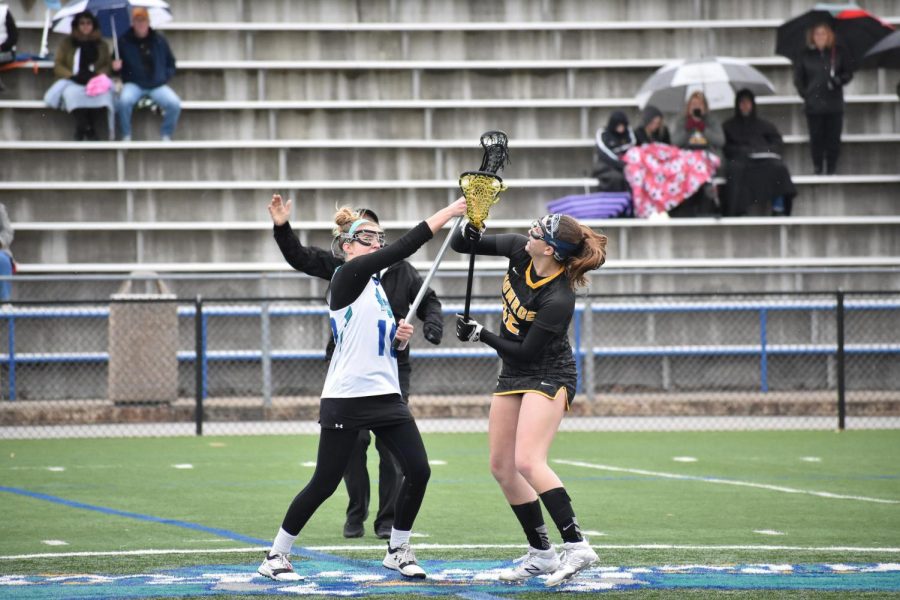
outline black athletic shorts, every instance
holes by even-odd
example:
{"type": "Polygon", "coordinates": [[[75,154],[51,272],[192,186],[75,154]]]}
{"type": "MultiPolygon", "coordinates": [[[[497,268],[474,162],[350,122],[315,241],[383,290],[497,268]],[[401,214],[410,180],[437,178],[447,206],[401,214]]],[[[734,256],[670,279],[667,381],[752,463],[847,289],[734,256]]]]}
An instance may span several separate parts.
{"type": "Polygon", "coordinates": [[[506,395],[523,394],[527,392],[533,392],[554,399],[562,387],[566,392],[566,409],[568,409],[574,400],[576,388],[576,377],[547,376],[541,377],[505,374],[501,373],[494,391],[494,395],[506,395]]]}
{"type": "Polygon", "coordinates": [[[403,400],[400,394],[387,394],[383,395],[349,398],[321,398],[320,403],[319,423],[323,429],[369,429],[398,424],[414,420],[408,406],[403,400]]]}

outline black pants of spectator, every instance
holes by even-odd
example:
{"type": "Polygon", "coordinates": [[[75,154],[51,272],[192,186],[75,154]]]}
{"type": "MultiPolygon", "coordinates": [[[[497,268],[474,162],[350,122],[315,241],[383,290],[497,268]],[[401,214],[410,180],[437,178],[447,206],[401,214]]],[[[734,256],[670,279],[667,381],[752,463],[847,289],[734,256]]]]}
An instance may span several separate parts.
{"type": "MultiPolygon", "coordinates": [[[[370,500],[370,483],[367,465],[367,449],[371,441],[370,431],[361,430],[354,446],[343,476],[349,498],[346,514],[347,525],[361,526],[367,518],[370,500]]],[[[389,531],[395,520],[394,508],[403,480],[401,469],[388,447],[376,436],[375,447],[379,454],[379,502],[374,524],[375,531],[389,531]]],[[[411,367],[407,356],[406,360],[398,360],[398,371],[401,394],[404,401],[408,403],[411,367]]]]}
{"type": "Polygon", "coordinates": [[[76,141],[88,140],[93,141],[98,139],[95,127],[96,114],[98,109],[76,109],[72,111],[76,126],[75,137],[76,141]]]}
{"type": "Polygon", "coordinates": [[[828,114],[806,114],[807,118],[810,140],[810,148],[815,174],[823,173],[823,166],[826,173],[831,174],[836,173],[840,149],[843,120],[843,113],[830,113],[828,114]]]}
{"type": "MultiPolygon", "coordinates": [[[[322,503],[332,495],[339,485],[359,435],[359,430],[322,429],[319,440],[316,468],[310,481],[295,497],[289,507],[282,523],[282,529],[293,535],[297,535],[322,503]]],[[[430,468],[423,442],[415,421],[409,421],[402,424],[373,428],[376,438],[381,440],[397,460],[404,476],[396,501],[394,528],[409,532],[419,511],[430,476],[430,468]]]]}

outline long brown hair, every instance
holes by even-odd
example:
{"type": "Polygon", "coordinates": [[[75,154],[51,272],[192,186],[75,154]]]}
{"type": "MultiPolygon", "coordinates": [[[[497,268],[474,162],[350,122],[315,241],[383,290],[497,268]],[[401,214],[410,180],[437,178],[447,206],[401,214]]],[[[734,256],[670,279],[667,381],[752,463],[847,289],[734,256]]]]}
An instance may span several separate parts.
{"type": "Polygon", "coordinates": [[[586,273],[603,265],[606,259],[607,236],[594,232],[591,228],[581,224],[571,216],[561,215],[556,238],[578,246],[571,256],[563,262],[566,276],[572,289],[587,285],[586,273]]]}
{"type": "Polygon", "coordinates": [[[809,28],[806,33],[806,38],[807,46],[811,48],[815,48],[814,37],[815,31],[820,28],[823,28],[828,34],[828,40],[824,48],[829,49],[834,46],[835,40],[835,34],[833,28],[827,23],[823,22],[815,25],[809,28]]]}

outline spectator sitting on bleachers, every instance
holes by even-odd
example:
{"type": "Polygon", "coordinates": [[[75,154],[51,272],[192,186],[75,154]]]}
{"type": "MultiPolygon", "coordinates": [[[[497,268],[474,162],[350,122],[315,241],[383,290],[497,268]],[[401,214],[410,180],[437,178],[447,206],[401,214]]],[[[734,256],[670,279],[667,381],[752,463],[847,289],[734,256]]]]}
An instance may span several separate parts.
{"type": "Polygon", "coordinates": [[[12,62],[15,58],[15,50],[18,39],[18,31],[15,20],[9,7],[5,4],[0,3],[0,63],[12,62]]]}
{"type": "Polygon", "coordinates": [[[653,142],[667,144],[671,144],[671,137],[668,129],[664,122],[664,118],[662,112],[656,107],[652,105],[647,105],[642,112],[640,124],[634,131],[637,145],[641,145],[653,142]]]}
{"type": "MultiPolygon", "coordinates": [[[[10,248],[12,242],[14,237],[14,232],[5,207],[1,202],[0,204],[0,277],[7,277],[12,276],[15,272],[15,263],[10,248]]],[[[0,301],[6,301],[10,299],[11,293],[11,283],[8,279],[0,280],[0,301]]]]}
{"type": "Polygon", "coordinates": [[[593,176],[598,178],[598,191],[625,191],[629,189],[623,173],[624,167],[621,157],[632,147],[636,144],[635,134],[629,126],[627,117],[622,111],[615,111],[610,116],[605,129],[598,129],[596,133],[596,151],[593,176]]]}
{"type": "Polygon", "coordinates": [[[116,72],[120,72],[124,84],[121,91],[117,107],[120,127],[123,141],[130,141],[132,133],[131,122],[134,107],[145,95],[159,106],[163,113],[163,120],[160,131],[163,142],[171,140],[181,112],[181,99],[167,84],[175,74],[176,69],[175,58],[164,36],[150,27],[148,10],[138,6],[132,10],[132,27],[119,38],[118,43],[121,59],[113,62],[113,67],[116,72]]]}
{"type": "Polygon", "coordinates": [[[682,148],[708,150],[721,158],[725,140],[723,131],[718,121],[709,112],[708,104],[705,95],[700,91],[695,91],[689,98],[685,106],[684,116],[678,120],[674,127],[672,135],[673,144],[682,148]]]}
{"type": "MultiPolygon", "coordinates": [[[[695,91],[690,96],[685,106],[684,116],[678,120],[673,129],[672,136],[673,144],[683,149],[704,151],[704,154],[714,155],[718,159],[717,167],[720,163],[725,139],[721,126],[716,118],[710,114],[707,100],[702,91],[695,91]]],[[[716,215],[720,212],[717,189],[712,181],[702,184],[702,188],[674,209],[669,211],[671,217],[688,217],[708,215],[716,215]]]]}
{"type": "Polygon", "coordinates": [[[111,139],[114,128],[114,98],[109,74],[111,65],[109,48],[102,37],[97,18],[87,10],[72,17],[72,33],[60,43],[55,56],[54,73],[58,79],[45,93],[44,102],[52,108],[68,111],[73,115],[76,124],[74,139],[78,141],[98,139],[94,125],[94,111],[101,109],[107,110],[111,139]]]}
{"type": "MultiPolygon", "coordinates": [[[[16,56],[15,50],[18,39],[18,30],[10,8],[4,4],[0,4],[0,65],[14,61],[16,56]]],[[[5,88],[0,80],[0,91],[4,91],[5,88]]]]}
{"type": "Polygon", "coordinates": [[[735,101],[735,115],[723,125],[726,140],[724,150],[727,161],[727,178],[725,199],[722,212],[727,216],[775,216],[790,215],[792,200],[796,193],[790,174],[781,157],[783,149],[783,139],[774,124],[757,116],[755,98],[751,90],[743,89],[737,93],[735,101]]]}

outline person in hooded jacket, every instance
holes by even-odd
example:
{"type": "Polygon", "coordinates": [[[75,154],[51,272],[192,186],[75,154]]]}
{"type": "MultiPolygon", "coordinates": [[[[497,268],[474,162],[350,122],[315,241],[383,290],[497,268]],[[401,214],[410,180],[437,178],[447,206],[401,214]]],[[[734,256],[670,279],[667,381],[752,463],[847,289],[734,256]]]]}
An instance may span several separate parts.
{"type": "Polygon", "coordinates": [[[44,97],[44,102],[53,108],[67,111],[73,115],[75,123],[75,141],[98,140],[94,119],[94,110],[105,108],[112,113],[114,103],[111,86],[107,87],[106,91],[96,94],[89,93],[88,86],[91,80],[102,75],[108,77],[111,70],[111,60],[109,48],[102,38],[99,21],[90,11],[83,11],[72,18],[72,33],[62,40],[55,54],[54,73],[58,79],[47,91],[44,97]]]}
{"type": "Polygon", "coordinates": [[[606,128],[597,130],[596,137],[596,152],[593,176],[598,179],[598,190],[603,191],[628,191],[629,187],[624,175],[624,163],[621,157],[637,143],[635,134],[630,127],[627,116],[622,111],[615,111],[610,115],[606,128]]]}
{"type": "Polygon", "coordinates": [[[823,23],[815,26],[807,32],[807,49],[794,61],[794,84],[804,102],[810,138],[810,149],[815,174],[836,174],[839,157],[844,108],[843,87],[853,78],[841,51],[836,42],[834,32],[828,24],[823,23]]]}
{"type": "Polygon", "coordinates": [[[641,116],[640,125],[634,129],[635,137],[638,145],[642,145],[650,143],[656,143],[671,144],[671,137],[668,129],[664,122],[664,117],[661,111],[656,107],[652,105],[647,105],[642,112],[641,116]]]}
{"type": "Polygon", "coordinates": [[[726,168],[727,176],[726,190],[723,212],[726,216],[775,216],[790,215],[792,202],[796,192],[789,172],[781,157],[783,146],[782,136],[772,123],[758,116],[754,93],[744,88],[737,93],[735,101],[735,116],[724,123],[726,168]]]}

